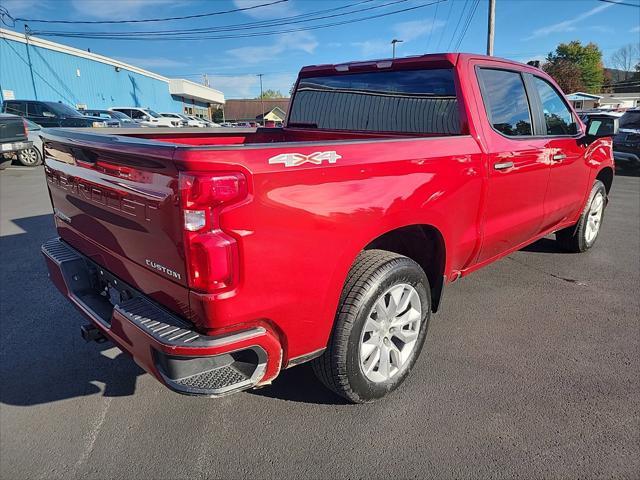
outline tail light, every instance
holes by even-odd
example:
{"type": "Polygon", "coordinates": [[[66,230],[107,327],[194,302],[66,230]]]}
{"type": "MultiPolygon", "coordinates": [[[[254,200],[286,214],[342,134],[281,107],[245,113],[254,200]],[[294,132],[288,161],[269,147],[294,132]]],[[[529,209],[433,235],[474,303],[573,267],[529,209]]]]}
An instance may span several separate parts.
{"type": "Polygon", "coordinates": [[[247,180],[242,173],[198,174],[190,173],[180,173],[179,180],[180,201],[183,214],[183,223],[189,287],[204,292],[213,292],[228,288],[236,284],[239,276],[239,258],[237,240],[220,229],[220,212],[222,208],[245,198],[247,194],[247,180]]]}
{"type": "Polygon", "coordinates": [[[26,119],[23,118],[24,132],[26,137],[27,135],[28,137],[29,129],[28,124],[26,120],[26,119]]]}

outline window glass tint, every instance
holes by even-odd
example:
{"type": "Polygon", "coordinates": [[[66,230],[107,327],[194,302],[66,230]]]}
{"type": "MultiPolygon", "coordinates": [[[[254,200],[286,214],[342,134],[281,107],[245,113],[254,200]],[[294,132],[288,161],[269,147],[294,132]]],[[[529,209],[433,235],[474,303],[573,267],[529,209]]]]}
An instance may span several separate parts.
{"type": "Polygon", "coordinates": [[[67,117],[78,117],[82,116],[78,111],[71,107],[65,104],[56,102],[49,102],[43,107],[43,111],[47,109],[56,113],[67,117]]]}
{"type": "Polygon", "coordinates": [[[135,119],[142,119],[145,115],[145,113],[139,110],[131,110],[131,117],[135,119]]]}
{"type": "Polygon", "coordinates": [[[640,129],[640,111],[628,111],[620,118],[619,123],[619,128],[634,129],[640,129]]]}
{"type": "Polygon", "coordinates": [[[495,129],[508,136],[525,136],[532,135],[532,121],[523,81],[520,73],[508,71],[489,69],[480,69],[479,74],[483,92],[483,99],[490,121],[495,129]]]}
{"type": "Polygon", "coordinates": [[[546,135],[573,135],[577,133],[577,125],[572,114],[559,94],[548,82],[538,77],[534,77],[534,83],[540,97],[546,125],[546,135]]]}
{"type": "Polygon", "coordinates": [[[46,112],[48,116],[55,116],[55,114],[45,106],[39,103],[29,103],[27,109],[28,107],[28,115],[34,117],[42,117],[46,114],[43,112],[46,112]]]}
{"type": "Polygon", "coordinates": [[[366,72],[304,78],[300,80],[292,105],[289,120],[291,126],[339,130],[436,134],[460,134],[458,103],[451,69],[433,69],[427,70],[366,72]]]}
{"type": "Polygon", "coordinates": [[[24,116],[26,115],[26,104],[23,102],[10,102],[12,103],[7,103],[5,109],[6,113],[9,113],[17,115],[24,116]]]}

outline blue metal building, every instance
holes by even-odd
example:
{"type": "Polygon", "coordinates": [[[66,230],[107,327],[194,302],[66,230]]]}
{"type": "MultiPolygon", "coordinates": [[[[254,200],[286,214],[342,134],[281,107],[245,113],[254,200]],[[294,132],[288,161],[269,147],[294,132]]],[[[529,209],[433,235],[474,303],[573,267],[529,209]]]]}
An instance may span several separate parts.
{"type": "Polygon", "coordinates": [[[224,105],[224,96],[220,91],[183,79],[171,79],[104,56],[30,36],[6,29],[0,29],[0,100],[11,99],[26,99],[63,102],[75,108],[104,109],[117,106],[130,106],[147,107],[160,112],[188,113],[211,118],[212,111],[224,105]]]}

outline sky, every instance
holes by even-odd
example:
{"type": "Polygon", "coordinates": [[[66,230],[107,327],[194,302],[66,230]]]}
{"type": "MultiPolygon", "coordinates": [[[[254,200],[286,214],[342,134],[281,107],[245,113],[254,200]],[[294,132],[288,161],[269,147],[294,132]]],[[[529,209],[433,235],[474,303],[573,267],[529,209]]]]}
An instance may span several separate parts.
{"type": "MultiPolygon", "coordinates": [[[[94,32],[122,32],[202,28],[270,21],[322,11],[327,18],[310,22],[301,22],[307,17],[299,17],[289,26],[246,30],[246,25],[233,32],[243,34],[269,30],[273,35],[240,38],[175,40],[118,40],[37,36],[111,57],[169,77],[184,78],[201,83],[206,73],[211,87],[221,90],[227,98],[254,98],[260,93],[258,73],[263,73],[263,87],[288,94],[298,71],[304,65],[331,63],[391,57],[391,39],[403,40],[397,46],[397,56],[448,51],[484,53],[486,46],[488,0],[430,0],[288,0],[264,6],[278,0],[0,0],[0,4],[15,18],[30,19],[15,22],[14,30],[23,31],[26,22],[33,31],[94,32]],[[34,20],[96,21],[135,20],[204,14],[245,8],[245,10],[190,19],[156,22],[116,24],[46,24],[34,20]],[[357,22],[302,31],[303,27],[340,22],[372,16],[379,17],[357,22]]],[[[520,61],[541,60],[560,43],[575,40],[598,43],[607,66],[612,54],[619,48],[630,43],[640,43],[640,8],[597,0],[496,0],[495,55],[520,61]]],[[[624,3],[640,5],[640,0],[612,0],[624,3]]]]}

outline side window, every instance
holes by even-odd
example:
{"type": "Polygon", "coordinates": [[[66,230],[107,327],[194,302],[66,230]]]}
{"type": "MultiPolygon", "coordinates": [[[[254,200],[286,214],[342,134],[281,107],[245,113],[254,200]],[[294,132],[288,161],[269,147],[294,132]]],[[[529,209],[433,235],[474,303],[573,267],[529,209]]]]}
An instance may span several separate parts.
{"type": "Polygon", "coordinates": [[[478,73],[481,86],[483,99],[490,122],[496,130],[508,136],[532,136],[532,122],[529,104],[522,77],[519,72],[481,68],[478,73]]]}
{"type": "Polygon", "coordinates": [[[534,77],[534,84],[540,97],[546,126],[546,135],[575,135],[577,132],[577,125],[571,112],[558,92],[545,80],[539,77],[534,77]]]}
{"type": "Polygon", "coordinates": [[[10,102],[12,103],[7,103],[5,109],[6,113],[8,113],[21,116],[25,116],[26,114],[26,104],[23,102],[10,102]]]}
{"type": "Polygon", "coordinates": [[[135,119],[141,119],[144,115],[141,111],[137,110],[131,110],[131,117],[135,119]]]}
{"type": "Polygon", "coordinates": [[[31,116],[38,117],[42,117],[43,115],[43,108],[41,104],[35,103],[29,103],[27,107],[28,109],[28,115],[31,116]]]}

